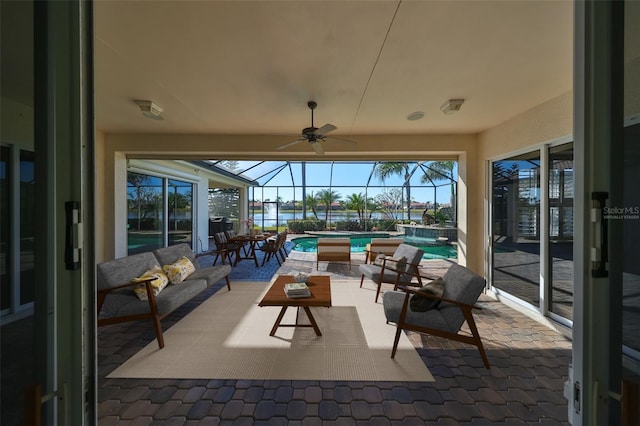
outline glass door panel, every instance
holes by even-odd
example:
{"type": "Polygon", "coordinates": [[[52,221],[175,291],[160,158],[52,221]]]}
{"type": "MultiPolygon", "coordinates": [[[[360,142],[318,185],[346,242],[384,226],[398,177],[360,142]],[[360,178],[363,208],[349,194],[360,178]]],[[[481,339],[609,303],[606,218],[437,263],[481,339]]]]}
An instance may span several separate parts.
{"type": "Polygon", "coordinates": [[[573,319],[573,210],[574,204],[573,143],[549,148],[549,266],[549,281],[551,285],[549,310],[567,319],[573,319]]]}
{"type": "Polygon", "coordinates": [[[0,311],[8,310],[11,306],[11,284],[10,267],[11,263],[10,234],[11,227],[10,222],[10,196],[9,192],[10,184],[10,148],[2,145],[0,148],[0,311]]]}
{"type": "Polygon", "coordinates": [[[129,172],[127,193],[128,203],[128,255],[150,251],[164,246],[163,199],[163,178],[129,172]]]}
{"type": "MultiPolygon", "coordinates": [[[[626,126],[624,130],[624,172],[623,205],[621,209],[611,216],[623,222],[622,254],[623,258],[622,321],[622,337],[626,352],[632,356],[640,363],[640,263],[639,259],[640,247],[640,190],[639,186],[640,178],[640,123],[626,126]]],[[[636,88],[640,88],[640,82],[637,78],[635,82],[636,88]]],[[[640,110],[637,116],[640,120],[640,110]]],[[[640,17],[640,10],[637,16],[640,17]]],[[[637,62],[640,58],[636,58],[637,62]]]]}
{"type": "Polygon", "coordinates": [[[540,295],[540,151],[525,154],[494,162],[492,173],[492,268],[492,287],[512,295],[535,306],[539,305],[540,295]]]}
{"type": "Polygon", "coordinates": [[[168,244],[171,245],[185,243],[192,245],[193,225],[193,184],[177,180],[168,179],[168,211],[167,215],[168,219],[168,244]]]}
{"type": "Polygon", "coordinates": [[[34,301],[35,282],[34,245],[35,234],[34,230],[35,222],[35,187],[34,183],[35,173],[34,167],[35,163],[35,157],[32,151],[21,150],[20,153],[20,267],[20,304],[23,305],[34,301]]]}

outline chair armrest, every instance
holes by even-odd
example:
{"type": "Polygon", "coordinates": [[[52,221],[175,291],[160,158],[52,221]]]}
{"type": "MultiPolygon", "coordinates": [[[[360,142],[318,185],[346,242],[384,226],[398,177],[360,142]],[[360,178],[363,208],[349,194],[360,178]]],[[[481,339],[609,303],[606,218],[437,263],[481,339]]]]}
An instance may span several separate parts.
{"type": "Polygon", "coordinates": [[[439,300],[453,304],[461,307],[465,307],[469,309],[483,309],[475,305],[471,305],[466,303],[450,299],[435,295],[417,291],[418,290],[411,289],[405,286],[399,285],[397,288],[402,291],[406,292],[407,296],[410,294],[414,294],[422,297],[439,300]]]}
{"type": "Polygon", "coordinates": [[[150,278],[145,280],[137,282],[131,282],[123,284],[121,284],[107,288],[103,289],[99,289],[98,288],[97,293],[103,293],[105,294],[110,292],[116,290],[128,287],[137,286],[140,284],[146,283],[150,283],[152,281],[156,279],[157,278],[150,278]]]}
{"type": "Polygon", "coordinates": [[[157,307],[156,296],[153,291],[151,286],[151,282],[157,278],[149,278],[142,281],[136,282],[132,282],[126,283],[103,289],[99,289],[97,292],[97,315],[99,315],[103,305],[106,297],[109,292],[119,289],[130,287],[137,286],[144,283],[151,312],[157,315],[157,307]]]}
{"type": "Polygon", "coordinates": [[[397,261],[386,257],[382,260],[381,270],[381,274],[385,275],[384,274],[385,269],[394,272],[398,274],[398,280],[401,275],[408,275],[417,278],[420,285],[422,285],[422,278],[420,275],[418,270],[419,264],[416,264],[408,262],[405,264],[410,267],[409,270],[413,269],[413,272],[409,271],[404,271],[396,269],[392,266],[387,266],[385,261],[389,260],[392,262],[397,263],[397,261]]]}

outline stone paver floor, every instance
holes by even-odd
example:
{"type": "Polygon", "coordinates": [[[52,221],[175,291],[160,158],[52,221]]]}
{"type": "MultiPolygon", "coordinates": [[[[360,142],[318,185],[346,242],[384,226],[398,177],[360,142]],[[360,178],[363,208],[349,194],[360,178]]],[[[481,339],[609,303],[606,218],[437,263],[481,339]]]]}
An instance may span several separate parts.
{"type": "MultiPolygon", "coordinates": [[[[467,424],[471,425],[532,424],[567,425],[567,403],[562,393],[571,359],[571,342],[565,336],[500,303],[483,296],[478,304],[482,309],[474,313],[492,368],[485,369],[476,348],[463,344],[414,333],[408,335],[436,381],[427,383],[328,381],[175,380],[105,379],[106,375],[155,338],[149,323],[133,323],[103,327],[98,330],[99,399],[98,410],[99,425],[388,425],[467,424]]],[[[337,279],[359,279],[357,264],[363,263],[364,255],[355,255],[351,270],[344,264],[320,262],[320,272],[330,274],[337,279]]],[[[278,273],[311,272],[316,270],[315,255],[292,253],[278,273]]],[[[162,321],[165,330],[223,286],[220,282],[162,321]]],[[[424,261],[426,275],[443,275],[449,261],[424,261]]],[[[362,293],[370,292],[373,304],[374,285],[366,282],[362,293]]]]}

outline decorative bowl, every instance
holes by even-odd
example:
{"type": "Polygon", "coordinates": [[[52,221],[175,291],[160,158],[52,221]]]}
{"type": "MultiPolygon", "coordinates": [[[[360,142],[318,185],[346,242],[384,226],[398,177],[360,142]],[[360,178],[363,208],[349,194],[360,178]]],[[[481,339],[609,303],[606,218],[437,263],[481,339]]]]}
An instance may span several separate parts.
{"type": "Polygon", "coordinates": [[[295,277],[296,282],[299,283],[306,283],[309,277],[308,276],[308,275],[302,273],[298,273],[295,277]]]}

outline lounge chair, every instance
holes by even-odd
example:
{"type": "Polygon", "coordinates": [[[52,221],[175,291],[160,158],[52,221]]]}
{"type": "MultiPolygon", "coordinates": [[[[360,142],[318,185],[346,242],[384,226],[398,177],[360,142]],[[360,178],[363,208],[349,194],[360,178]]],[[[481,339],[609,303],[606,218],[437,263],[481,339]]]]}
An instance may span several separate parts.
{"type": "Polygon", "coordinates": [[[351,271],[351,242],[349,238],[319,238],[317,245],[317,258],[316,267],[318,270],[320,261],[337,262],[349,262],[349,268],[351,271]]]}
{"type": "Polygon", "coordinates": [[[382,257],[372,263],[359,265],[359,269],[362,275],[361,280],[360,287],[362,287],[365,276],[377,284],[377,289],[375,301],[377,303],[381,289],[382,283],[387,283],[394,284],[394,290],[400,285],[410,285],[414,278],[418,280],[418,285],[422,285],[421,277],[419,273],[419,265],[423,255],[424,251],[416,247],[406,244],[400,244],[391,257],[387,256],[382,257]]]}
{"type": "Polygon", "coordinates": [[[490,365],[480,337],[471,310],[480,308],[474,306],[485,287],[486,280],[463,266],[453,264],[442,278],[444,282],[442,297],[402,287],[402,291],[386,292],[383,297],[384,310],[387,322],[396,323],[397,328],[391,358],[395,356],[400,335],[403,329],[429,334],[473,345],[478,348],[485,367],[489,369],[490,365]],[[433,308],[423,312],[412,310],[410,302],[412,297],[420,297],[440,301],[433,308]],[[466,320],[471,333],[460,333],[461,328],[466,320]]]}
{"type": "Polygon", "coordinates": [[[366,245],[365,260],[365,265],[369,260],[373,261],[377,254],[381,253],[387,255],[392,256],[398,246],[404,242],[403,238],[372,238],[370,243],[366,245]]]}

